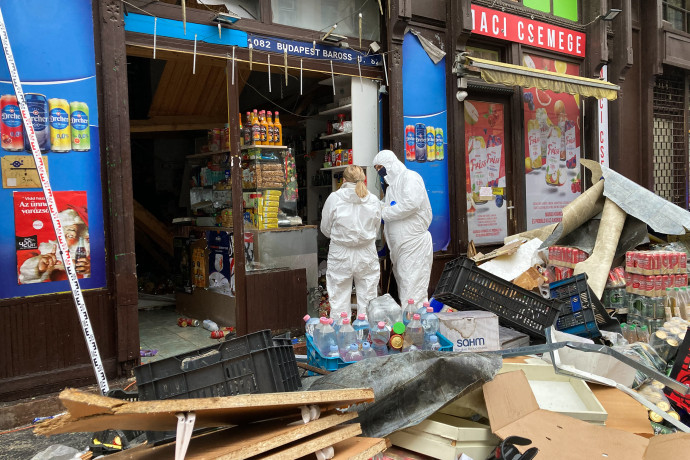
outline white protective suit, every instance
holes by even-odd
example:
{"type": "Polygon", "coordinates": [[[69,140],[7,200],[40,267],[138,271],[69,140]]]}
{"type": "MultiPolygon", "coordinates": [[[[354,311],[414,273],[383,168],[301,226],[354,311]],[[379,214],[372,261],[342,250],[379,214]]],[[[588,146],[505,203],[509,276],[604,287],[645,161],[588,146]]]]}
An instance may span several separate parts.
{"type": "Polygon", "coordinates": [[[409,170],[391,150],[382,150],[374,157],[373,164],[385,167],[387,175],[383,178],[389,186],[386,191],[382,213],[384,224],[384,232],[390,252],[392,267],[398,286],[400,302],[404,305],[409,298],[414,299],[416,306],[421,307],[423,302],[428,301],[428,289],[433,259],[433,247],[431,234],[428,230],[432,220],[432,210],[423,179],[417,172],[409,170]]]}
{"type": "Polygon", "coordinates": [[[331,240],[328,254],[326,280],[331,308],[331,317],[335,319],[344,311],[350,316],[351,310],[351,296],[353,279],[355,284],[358,304],[358,313],[366,313],[366,308],[370,300],[377,297],[377,288],[380,276],[380,266],[375,244],[376,237],[380,227],[381,216],[380,203],[375,196],[369,192],[365,198],[361,198],[355,193],[355,183],[345,182],[339,190],[329,195],[323,208],[320,228],[323,234],[331,240]]]}

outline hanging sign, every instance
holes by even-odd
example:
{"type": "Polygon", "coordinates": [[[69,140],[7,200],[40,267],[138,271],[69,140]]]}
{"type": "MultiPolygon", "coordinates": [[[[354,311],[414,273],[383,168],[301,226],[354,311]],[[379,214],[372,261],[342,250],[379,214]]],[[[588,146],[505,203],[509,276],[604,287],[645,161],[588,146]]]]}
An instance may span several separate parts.
{"type": "MultiPolygon", "coordinates": [[[[608,139],[609,135],[608,118],[608,101],[606,98],[598,99],[598,159],[600,164],[609,168],[609,150],[608,139]]],[[[601,70],[601,78],[605,81],[607,81],[607,67],[605,64],[601,70]]]]}
{"type": "Polygon", "coordinates": [[[473,33],[501,39],[580,57],[585,57],[585,34],[572,30],[491,9],[475,5],[471,5],[473,33]]]}
{"type": "Polygon", "coordinates": [[[283,54],[286,50],[288,55],[309,58],[328,60],[344,63],[353,64],[357,64],[359,56],[361,58],[361,65],[372,66],[382,66],[381,55],[367,55],[365,56],[358,52],[350,49],[304,42],[248,34],[248,43],[255,49],[283,54]]]}

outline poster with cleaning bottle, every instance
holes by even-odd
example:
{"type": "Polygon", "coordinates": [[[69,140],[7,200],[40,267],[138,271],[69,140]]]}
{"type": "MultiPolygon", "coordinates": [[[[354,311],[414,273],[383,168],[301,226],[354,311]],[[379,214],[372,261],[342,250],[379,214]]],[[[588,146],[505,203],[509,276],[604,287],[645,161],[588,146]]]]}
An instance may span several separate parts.
{"type": "Polygon", "coordinates": [[[469,239],[477,245],[501,243],[508,234],[505,198],[506,182],[505,159],[504,104],[471,100],[465,100],[464,104],[465,130],[466,196],[469,239]]]}
{"type": "Polygon", "coordinates": [[[423,48],[418,38],[411,33],[407,33],[404,38],[402,74],[403,86],[403,114],[405,129],[405,163],[406,167],[419,173],[423,178],[432,209],[433,217],[429,230],[432,236],[434,252],[446,250],[450,241],[450,221],[447,149],[446,135],[447,131],[446,72],[445,58],[435,64],[423,48]]]}
{"type": "MultiPolygon", "coordinates": [[[[528,230],[559,222],[562,218],[562,209],[581,193],[580,161],[581,153],[581,101],[579,96],[534,88],[523,89],[523,104],[524,112],[526,212],[528,230]]],[[[523,63],[526,67],[579,76],[579,65],[532,55],[524,54],[523,63]]]]}
{"type": "MultiPolygon", "coordinates": [[[[88,269],[79,275],[82,289],[106,287],[105,251],[95,53],[91,2],[79,0],[65,0],[58,2],[35,0],[14,1],[0,0],[9,40],[41,151],[49,166],[49,180],[58,204],[63,228],[70,226],[76,229],[71,248],[88,253],[88,269]],[[84,246],[79,246],[80,238],[84,240],[84,246]]],[[[54,269],[31,274],[26,260],[50,260],[52,224],[43,219],[48,214],[24,212],[31,209],[40,210],[45,202],[40,184],[33,181],[23,181],[16,171],[3,167],[3,180],[0,194],[0,254],[0,298],[21,297],[70,291],[69,282],[54,269]]],[[[33,159],[7,64],[3,56],[0,66],[0,163],[20,170],[25,165],[33,165],[33,159]]],[[[35,265],[42,270],[46,263],[35,265]]]]}

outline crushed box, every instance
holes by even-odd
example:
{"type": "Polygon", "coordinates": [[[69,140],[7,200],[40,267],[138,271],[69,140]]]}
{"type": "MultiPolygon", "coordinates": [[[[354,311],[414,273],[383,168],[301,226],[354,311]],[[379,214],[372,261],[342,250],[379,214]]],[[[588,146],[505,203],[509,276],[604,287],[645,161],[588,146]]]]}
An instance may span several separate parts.
{"type": "Polygon", "coordinates": [[[453,345],[453,351],[460,352],[470,352],[493,351],[501,349],[501,344],[499,336],[499,331],[498,316],[490,312],[478,310],[476,311],[461,311],[446,313],[437,313],[440,323],[440,331],[453,345]]]}

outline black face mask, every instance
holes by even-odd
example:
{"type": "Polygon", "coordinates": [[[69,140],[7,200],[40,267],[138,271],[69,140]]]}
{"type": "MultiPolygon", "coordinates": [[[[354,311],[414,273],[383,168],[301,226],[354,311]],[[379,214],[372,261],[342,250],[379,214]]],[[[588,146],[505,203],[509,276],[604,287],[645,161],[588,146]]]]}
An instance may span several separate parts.
{"type": "Polygon", "coordinates": [[[387,175],[386,168],[382,166],[382,167],[377,171],[380,177],[383,178],[387,175]]]}

